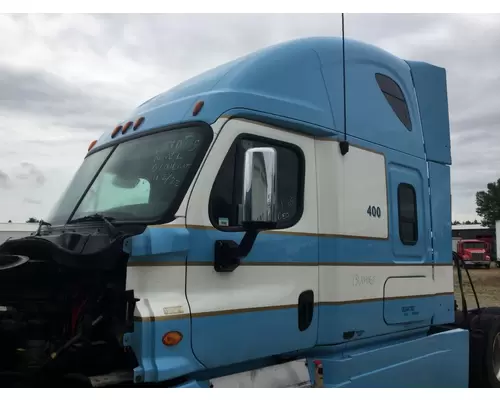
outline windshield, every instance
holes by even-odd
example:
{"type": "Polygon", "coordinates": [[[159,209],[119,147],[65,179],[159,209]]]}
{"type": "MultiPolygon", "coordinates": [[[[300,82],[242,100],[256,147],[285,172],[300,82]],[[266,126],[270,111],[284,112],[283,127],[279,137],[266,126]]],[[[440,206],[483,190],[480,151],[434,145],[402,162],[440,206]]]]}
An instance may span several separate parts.
{"type": "Polygon", "coordinates": [[[485,243],[479,242],[464,242],[463,244],[463,248],[466,249],[484,249],[485,247],[485,243]]]}
{"type": "Polygon", "coordinates": [[[130,140],[96,152],[86,157],[73,179],[47,219],[53,225],[62,225],[77,219],[98,213],[104,216],[118,221],[137,222],[154,222],[159,220],[167,213],[173,219],[174,207],[178,206],[206,151],[212,137],[203,127],[190,127],[153,134],[130,140]]]}

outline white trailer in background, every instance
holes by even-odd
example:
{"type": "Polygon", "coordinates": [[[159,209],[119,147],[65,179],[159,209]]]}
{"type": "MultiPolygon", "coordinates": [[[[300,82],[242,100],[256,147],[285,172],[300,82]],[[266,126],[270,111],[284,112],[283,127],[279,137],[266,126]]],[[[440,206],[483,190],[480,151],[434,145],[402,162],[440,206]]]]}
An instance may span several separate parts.
{"type": "Polygon", "coordinates": [[[496,258],[497,266],[500,267],[500,220],[497,220],[495,224],[495,232],[496,252],[496,258]]]}
{"type": "Polygon", "coordinates": [[[38,227],[38,223],[0,223],[0,244],[4,243],[4,242],[10,238],[21,238],[27,236],[36,231],[38,227]]]}

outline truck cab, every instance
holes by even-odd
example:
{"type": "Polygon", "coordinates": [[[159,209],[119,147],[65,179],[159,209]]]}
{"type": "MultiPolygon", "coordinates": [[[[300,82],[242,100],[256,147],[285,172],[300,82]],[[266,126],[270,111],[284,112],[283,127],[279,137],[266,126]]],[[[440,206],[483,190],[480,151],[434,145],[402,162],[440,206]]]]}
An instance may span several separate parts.
{"type": "Polygon", "coordinates": [[[483,240],[475,239],[454,239],[454,249],[463,260],[465,266],[482,266],[486,268],[490,268],[491,258],[491,251],[489,243],[483,240]]]}
{"type": "MultiPolygon", "coordinates": [[[[4,350],[24,374],[27,364],[52,371],[73,370],[91,379],[99,375],[116,378],[117,371],[127,371],[133,384],[160,383],[165,386],[204,386],[212,379],[304,357],[311,366],[314,357],[322,356],[327,386],[378,385],[389,380],[403,386],[466,386],[468,331],[457,329],[428,335],[430,327],[454,322],[454,305],[451,236],[450,171],[451,164],[445,70],[426,63],[402,60],[380,49],[355,41],[332,38],[308,38],[276,45],[242,57],[189,80],[145,102],[90,145],[89,152],[65,192],[35,236],[4,244],[0,250],[9,266],[9,279],[0,279],[0,305],[5,304],[11,321],[22,317],[15,310],[31,310],[30,300],[14,288],[22,271],[43,269],[55,279],[31,279],[26,285],[39,293],[36,337],[22,324],[9,332],[11,343],[4,350]],[[75,353],[84,360],[85,370],[78,369],[75,353]],[[346,73],[344,77],[342,55],[345,44],[346,73]],[[52,348],[52,360],[43,352],[52,348]]],[[[8,335],[0,315],[0,334],[8,335]]]]}

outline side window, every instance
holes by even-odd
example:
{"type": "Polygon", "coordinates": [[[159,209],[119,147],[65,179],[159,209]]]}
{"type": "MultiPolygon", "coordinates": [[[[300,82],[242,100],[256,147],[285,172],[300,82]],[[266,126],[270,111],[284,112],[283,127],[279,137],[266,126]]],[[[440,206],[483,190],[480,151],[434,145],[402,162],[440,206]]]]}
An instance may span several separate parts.
{"type": "Polygon", "coordinates": [[[236,139],[225,158],[216,178],[210,195],[209,206],[209,213],[212,224],[216,227],[223,230],[240,230],[240,212],[242,200],[242,180],[244,156],[246,150],[255,147],[272,147],[276,149],[278,166],[277,170],[278,176],[278,229],[283,229],[293,225],[301,218],[303,204],[304,176],[304,161],[302,152],[295,146],[285,143],[245,134],[236,139]]]}
{"type": "Polygon", "coordinates": [[[400,87],[394,80],[387,76],[376,72],[375,77],[378,85],[392,109],[397,116],[406,128],[410,131],[412,130],[412,125],[410,117],[409,112],[408,106],[403,93],[400,87]]]}
{"type": "Polygon", "coordinates": [[[399,234],[401,242],[406,245],[415,245],[418,240],[418,220],[417,216],[416,193],[413,186],[402,182],[398,187],[398,210],[399,230],[399,234]]]}

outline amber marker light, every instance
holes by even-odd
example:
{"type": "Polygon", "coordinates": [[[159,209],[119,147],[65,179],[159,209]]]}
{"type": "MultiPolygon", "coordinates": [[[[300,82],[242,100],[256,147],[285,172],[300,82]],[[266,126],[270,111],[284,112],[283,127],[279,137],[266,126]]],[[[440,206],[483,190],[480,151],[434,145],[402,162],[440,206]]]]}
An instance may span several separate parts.
{"type": "Polygon", "coordinates": [[[192,114],[194,116],[198,115],[199,111],[200,112],[204,105],[204,101],[198,101],[195,105],[193,109],[192,114]]]}
{"type": "Polygon", "coordinates": [[[162,342],[165,346],[169,347],[174,346],[181,342],[183,337],[183,336],[180,332],[176,331],[171,331],[162,336],[162,342]]]}
{"type": "Polygon", "coordinates": [[[119,125],[115,127],[115,128],[111,134],[111,138],[114,138],[120,131],[122,127],[123,126],[119,125]]]}
{"type": "Polygon", "coordinates": [[[89,151],[94,147],[97,142],[97,140],[93,140],[90,144],[88,148],[88,152],[89,151]]]}
{"type": "Polygon", "coordinates": [[[141,126],[145,119],[145,117],[141,117],[137,119],[134,124],[133,129],[134,131],[138,129],[141,126]]]}
{"type": "Polygon", "coordinates": [[[129,121],[123,126],[122,133],[123,134],[125,134],[132,125],[132,123],[133,122],[129,121]]]}

